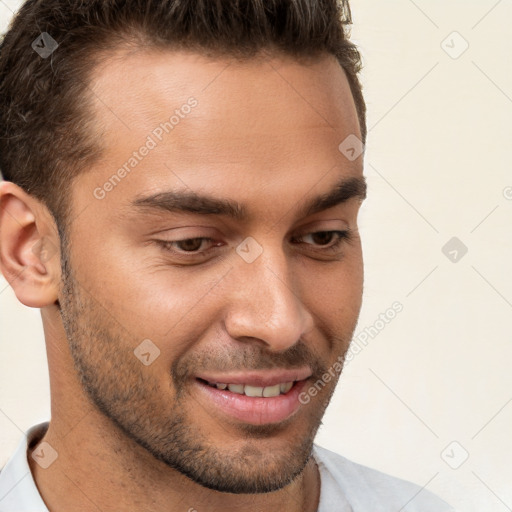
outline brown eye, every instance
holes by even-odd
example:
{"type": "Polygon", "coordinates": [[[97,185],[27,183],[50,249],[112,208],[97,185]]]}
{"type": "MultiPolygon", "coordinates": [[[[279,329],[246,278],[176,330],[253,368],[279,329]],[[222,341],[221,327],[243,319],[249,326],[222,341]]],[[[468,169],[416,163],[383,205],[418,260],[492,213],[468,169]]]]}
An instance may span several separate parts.
{"type": "Polygon", "coordinates": [[[202,246],[203,240],[206,240],[203,238],[193,238],[184,240],[177,241],[175,242],[176,246],[186,252],[194,252],[199,250],[202,246]]]}
{"type": "Polygon", "coordinates": [[[311,234],[311,238],[316,244],[321,245],[328,245],[332,240],[334,235],[334,231],[322,231],[324,232],[319,232],[311,234]]]}
{"type": "Polygon", "coordinates": [[[194,237],[196,238],[191,238],[179,240],[155,240],[165,251],[178,256],[202,256],[209,252],[210,249],[222,245],[222,243],[210,238],[204,237],[194,237]]]}
{"type": "Polygon", "coordinates": [[[296,237],[295,240],[303,244],[318,248],[321,250],[335,250],[345,241],[350,240],[350,235],[349,231],[321,231],[307,234],[296,237]]]}

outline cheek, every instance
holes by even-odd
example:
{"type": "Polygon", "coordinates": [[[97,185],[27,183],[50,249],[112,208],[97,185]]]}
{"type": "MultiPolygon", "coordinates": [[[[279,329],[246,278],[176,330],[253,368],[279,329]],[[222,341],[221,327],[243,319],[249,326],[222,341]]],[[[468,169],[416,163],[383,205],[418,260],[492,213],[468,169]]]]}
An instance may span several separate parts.
{"type": "Polygon", "coordinates": [[[124,251],[112,241],[104,240],[103,250],[99,251],[76,244],[73,266],[78,282],[84,283],[87,295],[92,298],[100,311],[104,322],[119,331],[119,343],[127,348],[127,358],[133,358],[131,353],[148,340],[155,346],[145,343],[143,353],[148,352],[149,345],[152,359],[155,352],[159,354],[150,365],[143,370],[152,375],[165,387],[169,382],[169,369],[189,353],[201,353],[199,345],[205,341],[216,346],[215,337],[221,321],[220,309],[222,301],[217,300],[219,293],[223,300],[229,301],[229,296],[226,292],[226,284],[229,280],[230,266],[222,263],[208,267],[174,267],[160,257],[148,259],[147,252],[132,248],[124,251]]]}
{"type": "Polygon", "coordinates": [[[306,300],[305,304],[314,316],[317,330],[322,333],[328,342],[325,346],[326,352],[322,352],[324,359],[330,361],[330,367],[341,354],[345,353],[354,334],[359,316],[362,303],[363,277],[363,265],[360,257],[351,258],[317,271],[314,279],[309,278],[305,294],[306,300]]]}
{"type": "Polygon", "coordinates": [[[354,251],[351,257],[335,263],[330,263],[325,266],[318,266],[305,273],[302,279],[303,294],[311,308],[322,318],[329,318],[334,322],[346,322],[351,323],[352,319],[358,317],[362,301],[363,279],[363,266],[359,251],[354,251]]]}
{"type": "Polygon", "coordinates": [[[77,278],[104,313],[107,321],[121,329],[125,343],[134,348],[147,339],[151,340],[160,350],[158,365],[164,364],[166,368],[202,337],[211,320],[212,311],[206,299],[208,292],[218,279],[215,271],[203,274],[177,270],[162,265],[160,268],[145,266],[144,258],[127,260],[126,255],[110,253],[99,258],[83,253],[80,264],[76,266],[77,278]],[[87,257],[93,264],[87,264],[87,257]]]}

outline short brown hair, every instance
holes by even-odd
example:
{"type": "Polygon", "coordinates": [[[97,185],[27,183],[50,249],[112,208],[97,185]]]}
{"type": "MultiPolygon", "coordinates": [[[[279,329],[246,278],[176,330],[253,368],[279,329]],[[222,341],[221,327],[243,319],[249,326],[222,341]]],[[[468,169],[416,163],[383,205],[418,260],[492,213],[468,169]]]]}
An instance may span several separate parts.
{"type": "Polygon", "coordinates": [[[91,97],[88,87],[91,70],[119,47],[192,49],[203,53],[229,55],[239,58],[247,58],[262,50],[273,50],[297,57],[313,56],[326,52],[335,56],[346,73],[356,106],[363,143],[366,138],[366,109],[358,76],[361,66],[360,54],[354,44],[349,41],[348,25],[352,22],[348,0],[185,0],[27,0],[14,17],[0,47],[0,170],[5,180],[12,181],[43,202],[54,216],[62,235],[69,211],[67,201],[69,187],[74,177],[98,160],[102,152],[88,105],[91,97]],[[51,44],[59,46],[48,56],[37,52],[37,46],[51,50],[51,44]],[[41,33],[49,34],[53,39],[40,43],[41,33]]]}

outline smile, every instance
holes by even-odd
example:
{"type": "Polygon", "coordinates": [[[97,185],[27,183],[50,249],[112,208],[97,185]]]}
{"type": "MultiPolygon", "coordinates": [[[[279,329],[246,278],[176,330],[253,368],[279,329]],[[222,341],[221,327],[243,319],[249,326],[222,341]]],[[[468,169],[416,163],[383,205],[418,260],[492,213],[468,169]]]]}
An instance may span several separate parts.
{"type": "Polygon", "coordinates": [[[298,397],[301,391],[306,385],[311,375],[310,370],[306,369],[302,371],[276,371],[264,373],[249,372],[233,373],[229,375],[208,375],[196,376],[193,389],[199,402],[210,414],[231,420],[254,425],[273,424],[282,422],[297,414],[301,406],[298,397]]]}
{"type": "Polygon", "coordinates": [[[251,397],[266,397],[266,398],[279,396],[279,395],[288,393],[295,382],[285,382],[266,387],[254,386],[247,384],[235,384],[217,383],[207,382],[208,385],[220,390],[228,390],[234,393],[251,397]]]}

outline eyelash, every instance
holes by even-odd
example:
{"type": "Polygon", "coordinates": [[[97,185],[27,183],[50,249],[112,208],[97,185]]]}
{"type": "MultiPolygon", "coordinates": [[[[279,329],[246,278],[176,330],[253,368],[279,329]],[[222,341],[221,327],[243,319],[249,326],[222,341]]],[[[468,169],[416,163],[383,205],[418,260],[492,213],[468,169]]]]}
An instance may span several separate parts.
{"type": "MultiPolygon", "coordinates": [[[[206,237],[194,237],[178,240],[169,241],[161,240],[156,240],[157,243],[166,251],[181,257],[190,258],[196,256],[204,256],[212,249],[219,246],[218,243],[202,252],[196,251],[181,251],[171,248],[177,244],[195,240],[201,240],[205,242],[215,242],[214,239],[206,237]]],[[[326,231],[318,231],[309,233],[297,237],[294,239],[300,239],[308,236],[322,234],[331,234],[335,235],[337,239],[332,245],[320,246],[320,252],[335,253],[343,243],[350,242],[352,239],[352,232],[349,230],[328,230],[326,231]]]]}

